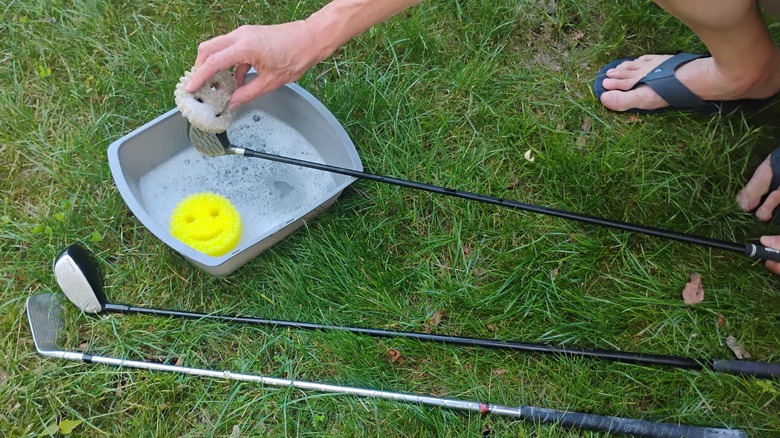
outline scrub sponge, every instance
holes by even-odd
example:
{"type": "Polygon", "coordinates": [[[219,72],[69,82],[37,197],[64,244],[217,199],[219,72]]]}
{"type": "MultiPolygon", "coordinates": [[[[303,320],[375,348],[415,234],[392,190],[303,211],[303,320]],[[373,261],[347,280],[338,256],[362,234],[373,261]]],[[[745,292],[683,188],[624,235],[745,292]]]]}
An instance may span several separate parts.
{"type": "Polygon", "coordinates": [[[241,219],[238,212],[227,198],[211,192],[204,192],[190,195],[183,199],[174,209],[170,219],[170,232],[173,236],[194,249],[209,256],[220,256],[227,253],[237,246],[241,235],[241,219]]]}
{"type": "Polygon", "coordinates": [[[220,133],[227,130],[234,118],[234,113],[227,106],[232,94],[237,89],[237,82],[233,75],[227,70],[220,72],[195,92],[189,93],[184,88],[190,81],[196,69],[194,68],[190,71],[186,72],[177,85],[174,92],[175,102],[182,115],[189,120],[192,125],[203,131],[211,133],[220,133]]]}

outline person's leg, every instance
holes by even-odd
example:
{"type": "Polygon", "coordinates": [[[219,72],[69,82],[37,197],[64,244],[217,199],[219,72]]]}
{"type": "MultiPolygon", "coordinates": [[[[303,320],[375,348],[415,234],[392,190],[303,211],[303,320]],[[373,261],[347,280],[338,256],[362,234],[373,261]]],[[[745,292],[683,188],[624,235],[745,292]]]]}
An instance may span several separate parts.
{"type": "MultiPolygon", "coordinates": [[[[712,57],[697,59],[680,66],[674,75],[695,94],[704,100],[732,100],[746,98],[759,99],[769,97],[780,91],[780,50],[772,40],[760,12],[757,0],[656,0],[657,4],[679,19],[696,33],[711,53],[712,57]]],[[[647,86],[633,87],[638,81],[671,55],[645,55],[633,61],[626,62],[608,72],[602,86],[609,91],[602,94],[601,101],[604,106],[615,111],[624,111],[628,109],[656,109],[665,107],[669,104],[647,86]]]]}

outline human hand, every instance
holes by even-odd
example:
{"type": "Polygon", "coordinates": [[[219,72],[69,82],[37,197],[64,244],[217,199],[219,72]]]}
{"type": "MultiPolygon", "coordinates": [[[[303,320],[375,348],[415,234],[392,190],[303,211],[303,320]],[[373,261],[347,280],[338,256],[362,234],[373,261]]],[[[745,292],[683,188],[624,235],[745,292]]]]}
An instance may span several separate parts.
{"type": "MultiPolygon", "coordinates": [[[[771,236],[762,236],[760,239],[760,243],[765,246],[776,249],[780,250],[780,236],[776,235],[771,236]]],[[[776,275],[780,275],[780,263],[775,261],[767,260],[765,263],[765,268],[776,275]]]]}
{"type": "Polygon", "coordinates": [[[216,37],[200,44],[195,65],[197,69],[185,89],[189,93],[199,89],[217,73],[232,67],[239,86],[233,94],[228,105],[233,108],[250,101],[263,94],[300,78],[308,69],[325,58],[317,47],[315,39],[304,20],[276,25],[244,25],[227,34],[216,37]],[[246,74],[253,66],[258,73],[257,77],[249,83],[245,83],[246,74]]]}

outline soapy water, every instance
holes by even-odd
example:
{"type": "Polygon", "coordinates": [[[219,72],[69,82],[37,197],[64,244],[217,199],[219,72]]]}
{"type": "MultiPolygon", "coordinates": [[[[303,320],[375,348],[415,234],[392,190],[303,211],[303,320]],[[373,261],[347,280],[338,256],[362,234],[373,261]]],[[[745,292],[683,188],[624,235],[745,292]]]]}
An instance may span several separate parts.
{"type": "MultiPolygon", "coordinates": [[[[142,177],[138,183],[141,199],[151,217],[167,230],[171,213],[180,201],[190,194],[210,191],[227,197],[242,216],[242,235],[239,246],[303,215],[335,194],[335,181],[331,173],[255,158],[232,156],[205,157],[192,147],[188,147],[142,177]]],[[[313,162],[325,163],[321,156],[311,143],[289,125],[260,110],[254,110],[237,117],[227,132],[231,143],[235,146],[313,162]]]]}

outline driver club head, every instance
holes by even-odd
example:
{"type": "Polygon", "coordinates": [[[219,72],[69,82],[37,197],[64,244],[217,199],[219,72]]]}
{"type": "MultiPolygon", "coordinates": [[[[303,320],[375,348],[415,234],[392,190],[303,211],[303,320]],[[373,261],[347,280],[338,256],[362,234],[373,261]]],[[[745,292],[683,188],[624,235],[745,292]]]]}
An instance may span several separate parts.
{"type": "Polygon", "coordinates": [[[55,276],[60,287],[69,300],[84,312],[91,313],[97,313],[103,310],[107,301],[103,289],[102,278],[95,262],[90,253],[78,244],[73,244],[64,249],[56,258],[53,265],[55,276]]]}
{"type": "Polygon", "coordinates": [[[26,308],[32,336],[37,350],[40,354],[47,355],[51,355],[59,352],[56,345],[59,334],[64,325],[64,319],[61,312],[62,308],[54,294],[48,293],[33,296],[27,299],[26,308]]]}
{"type": "Polygon", "coordinates": [[[188,122],[188,137],[193,147],[205,156],[212,157],[224,155],[231,155],[235,154],[234,149],[230,143],[226,132],[215,134],[203,131],[188,122]]]}

